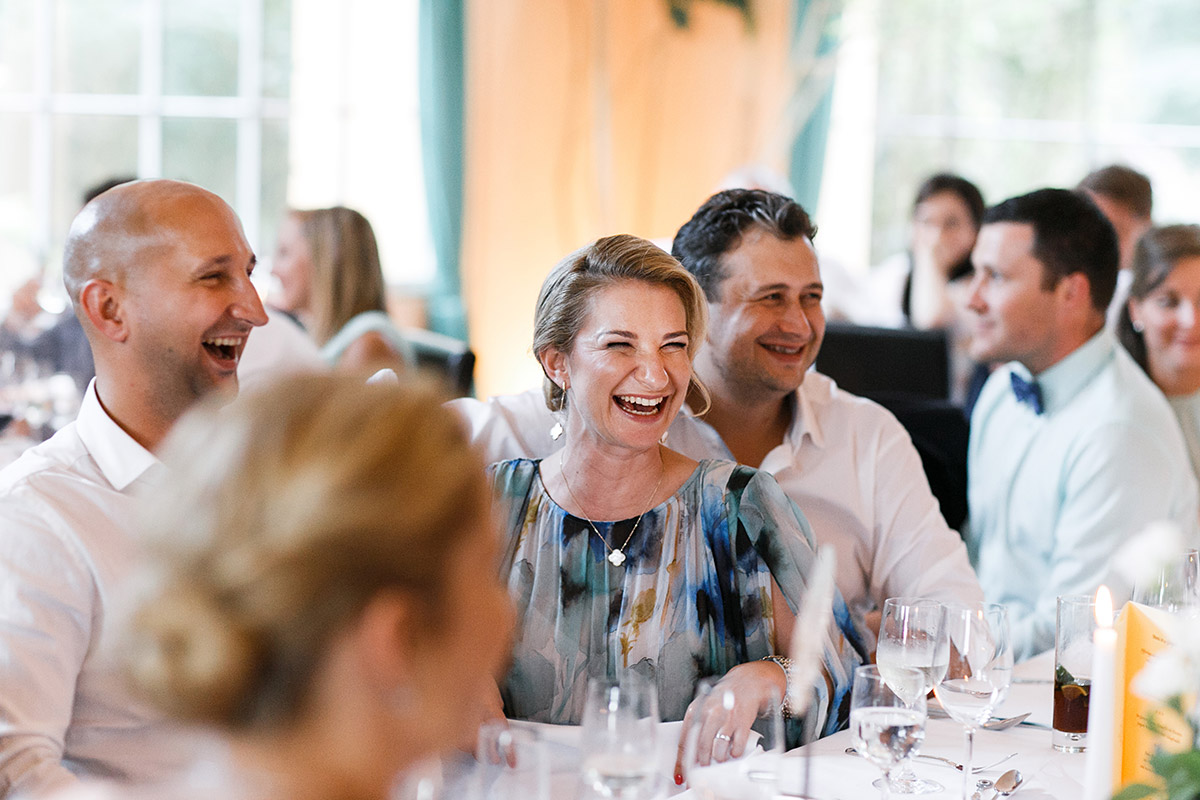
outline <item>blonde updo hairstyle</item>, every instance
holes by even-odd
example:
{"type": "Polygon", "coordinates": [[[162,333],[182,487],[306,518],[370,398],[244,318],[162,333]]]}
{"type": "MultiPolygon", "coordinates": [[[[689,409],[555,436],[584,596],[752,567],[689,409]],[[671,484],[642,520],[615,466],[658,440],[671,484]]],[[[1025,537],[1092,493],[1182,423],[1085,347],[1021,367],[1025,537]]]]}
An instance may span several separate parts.
{"type": "MultiPolygon", "coordinates": [[[[563,389],[545,373],[543,356],[552,348],[566,354],[570,353],[587,314],[592,296],[600,289],[623,282],[638,282],[668,288],[678,296],[684,307],[689,360],[694,362],[695,356],[704,339],[707,326],[707,304],[699,283],[674,257],[651,242],[629,234],[621,234],[603,238],[567,256],[554,267],[541,288],[535,309],[533,352],[543,366],[545,402],[548,408],[557,412],[569,403],[563,389]]],[[[693,373],[689,385],[689,394],[695,392],[704,402],[705,410],[709,402],[708,391],[693,373]]]]}
{"type": "Polygon", "coordinates": [[[380,590],[401,590],[422,604],[420,615],[432,639],[440,622],[445,572],[459,544],[486,522],[488,509],[483,466],[453,414],[440,406],[441,396],[427,385],[369,386],[349,377],[309,376],[286,379],[222,409],[206,407],[180,420],[164,449],[170,484],[153,498],[143,520],[153,577],[132,618],[122,648],[134,686],[172,717],[235,730],[274,728],[297,719],[316,671],[333,638],[350,624],[380,590]]]}

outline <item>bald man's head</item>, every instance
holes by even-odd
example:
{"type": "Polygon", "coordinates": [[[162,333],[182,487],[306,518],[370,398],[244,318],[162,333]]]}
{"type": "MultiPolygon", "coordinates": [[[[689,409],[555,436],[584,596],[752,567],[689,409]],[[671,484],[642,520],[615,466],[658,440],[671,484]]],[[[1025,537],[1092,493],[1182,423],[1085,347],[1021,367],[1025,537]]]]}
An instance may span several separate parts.
{"type": "Polygon", "coordinates": [[[122,285],[137,266],[152,263],[156,257],[173,247],[189,222],[189,209],[207,206],[213,211],[233,219],[240,232],[240,225],[233,212],[220,197],[196,185],[179,181],[159,179],[128,182],[108,190],[86,204],[72,223],[66,240],[64,256],[64,282],[73,303],[78,307],[79,293],[88,281],[97,278],[122,285]]]}
{"type": "Polygon", "coordinates": [[[64,278],[79,318],[90,341],[96,366],[97,394],[111,416],[145,446],[151,446],[195,400],[215,390],[228,397],[236,393],[238,363],[250,330],[267,319],[251,279],[256,260],[236,215],[221,198],[197,186],[168,179],[125,183],[102,194],[86,205],[72,224],[65,249],[64,278]]]}

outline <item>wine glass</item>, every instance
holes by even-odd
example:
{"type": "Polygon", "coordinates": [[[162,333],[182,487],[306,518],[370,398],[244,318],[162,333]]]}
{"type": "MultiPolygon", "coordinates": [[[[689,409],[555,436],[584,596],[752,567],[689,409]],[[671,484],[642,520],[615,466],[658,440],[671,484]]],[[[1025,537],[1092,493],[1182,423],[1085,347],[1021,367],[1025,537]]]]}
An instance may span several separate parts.
{"type": "Polygon", "coordinates": [[[582,723],[582,781],[598,797],[620,800],[647,800],[656,796],[665,786],[665,775],[660,775],[657,769],[657,750],[658,716],[656,687],[652,682],[635,673],[626,671],[619,679],[594,679],[590,681],[582,723]]]}
{"type": "Polygon", "coordinates": [[[946,671],[941,681],[935,685],[935,694],[950,717],[964,726],[966,742],[963,776],[963,800],[969,800],[973,789],[971,772],[974,732],[984,723],[989,720],[994,710],[1004,699],[1011,681],[1013,656],[1007,613],[1004,605],[979,603],[970,605],[944,604],[941,630],[939,636],[939,660],[947,663],[946,671]]]}
{"type": "Polygon", "coordinates": [[[1196,608],[1200,603],[1200,585],[1198,585],[1198,570],[1200,570],[1200,558],[1196,549],[1187,549],[1182,555],[1175,557],[1149,580],[1139,581],[1133,588],[1131,600],[1142,604],[1173,611],[1196,608]]]}
{"type": "Polygon", "coordinates": [[[735,698],[732,691],[715,678],[707,678],[698,682],[693,709],[704,709],[689,730],[684,745],[684,769],[689,789],[703,800],[770,800],[777,796],[786,747],[781,698],[774,693],[758,710],[748,738],[736,758],[734,743],[724,731],[726,720],[734,710],[735,698]]]}
{"type": "MultiPolygon", "coordinates": [[[[899,597],[886,599],[878,641],[876,659],[879,672],[892,691],[907,699],[913,699],[917,695],[926,696],[941,679],[947,669],[946,652],[938,649],[938,637],[941,627],[942,611],[940,602],[921,598],[899,597]],[[911,673],[903,668],[916,668],[921,679],[914,684],[911,673]]],[[[911,768],[911,758],[905,758],[899,766],[896,774],[885,777],[893,794],[922,794],[942,791],[944,787],[934,781],[918,778],[911,768]]],[[[914,757],[920,748],[914,748],[911,753],[914,757]]]]}
{"type": "MultiPolygon", "coordinates": [[[[910,692],[896,693],[884,678],[878,666],[868,665],[857,668],[855,674],[851,700],[850,728],[856,750],[884,771],[884,779],[875,783],[885,800],[889,797],[889,782],[886,777],[894,767],[916,752],[925,735],[926,710],[926,698],[924,694],[910,692]]],[[[911,686],[923,680],[918,669],[900,666],[892,668],[903,686],[911,686]]]]}

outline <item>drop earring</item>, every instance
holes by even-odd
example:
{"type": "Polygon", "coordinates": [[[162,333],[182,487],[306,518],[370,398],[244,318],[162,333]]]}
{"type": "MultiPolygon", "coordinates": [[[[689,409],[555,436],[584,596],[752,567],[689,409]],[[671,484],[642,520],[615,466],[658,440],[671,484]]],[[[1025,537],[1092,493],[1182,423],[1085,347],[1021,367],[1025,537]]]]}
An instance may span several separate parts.
{"type": "Polygon", "coordinates": [[[552,440],[556,441],[561,438],[565,431],[561,418],[565,405],[565,401],[567,389],[564,387],[561,391],[559,399],[559,406],[557,410],[553,412],[556,416],[556,420],[550,430],[550,435],[552,440]]]}

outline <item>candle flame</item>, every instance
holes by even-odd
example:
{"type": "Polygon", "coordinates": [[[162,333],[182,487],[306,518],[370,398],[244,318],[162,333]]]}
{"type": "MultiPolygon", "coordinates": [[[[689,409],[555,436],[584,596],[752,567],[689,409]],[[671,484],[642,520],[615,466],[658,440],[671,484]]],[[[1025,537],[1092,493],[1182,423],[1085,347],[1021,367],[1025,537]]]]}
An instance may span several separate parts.
{"type": "Polygon", "coordinates": [[[1105,585],[1101,585],[1096,593],[1095,604],[1095,617],[1098,625],[1102,628],[1112,628],[1113,606],[1110,590],[1105,585]]]}

